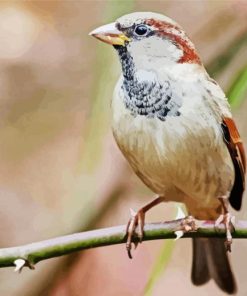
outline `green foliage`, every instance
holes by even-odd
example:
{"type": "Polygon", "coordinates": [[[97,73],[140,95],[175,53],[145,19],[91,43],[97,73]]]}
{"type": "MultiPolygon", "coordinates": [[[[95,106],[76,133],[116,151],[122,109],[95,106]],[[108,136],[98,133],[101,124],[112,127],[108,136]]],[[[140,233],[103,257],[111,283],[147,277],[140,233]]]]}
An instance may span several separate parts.
{"type": "Polygon", "coordinates": [[[227,96],[232,107],[235,108],[239,107],[247,95],[247,64],[236,76],[227,93],[227,96]]]}
{"type": "MultiPolygon", "coordinates": [[[[206,68],[211,77],[215,77],[220,74],[226,69],[241,50],[246,47],[247,43],[247,33],[245,32],[239,36],[231,42],[231,43],[227,48],[222,50],[219,55],[215,56],[213,60],[206,66],[206,68]]],[[[236,108],[240,106],[242,102],[245,98],[247,93],[247,63],[235,76],[227,92],[227,96],[232,107],[232,108],[236,108]]],[[[243,62],[246,63],[246,61],[243,62]]]]}
{"type": "Polygon", "coordinates": [[[226,48],[223,48],[219,55],[215,56],[212,60],[206,67],[207,70],[210,75],[210,76],[214,77],[218,75],[224,71],[237,54],[247,43],[247,32],[246,32],[240,36],[232,41],[230,45],[225,49],[226,48]]]}
{"type": "MultiPolygon", "coordinates": [[[[97,165],[103,150],[102,146],[102,142],[109,130],[110,120],[111,116],[110,111],[110,106],[111,96],[117,79],[119,75],[120,66],[117,59],[117,55],[115,55],[111,46],[104,44],[95,40],[95,45],[97,49],[96,57],[93,70],[94,76],[94,82],[92,86],[91,97],[91,106],[90,117],[87,123],[87,137],[83,144],[81,157],[79,167],[79,171],[84,170],[83,169],[89,172],[93,171],[97,165]]],[[[116,1],[108,1],[104,11],[103,10],[102,24],[112,22],[121,15],[131,12],[134,4],[134,0],[122,1],[114,0],[116,1]]]]}

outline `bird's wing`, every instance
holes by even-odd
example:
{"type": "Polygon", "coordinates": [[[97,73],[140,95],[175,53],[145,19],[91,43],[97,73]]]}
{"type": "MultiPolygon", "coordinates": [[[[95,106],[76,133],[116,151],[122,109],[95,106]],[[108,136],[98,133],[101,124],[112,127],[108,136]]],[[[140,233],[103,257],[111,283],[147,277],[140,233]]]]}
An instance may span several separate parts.
{"type": "Polygon", "coordinates": [[[235,179],[234,183],[229,199],[231,205],[235,210],[240,210],[241,206],[243,193],[245,188],[245,180],[246,164],[246,160],[244,148],[243,144],[235,123],[232,118],[227,117],[223,117],[222,128],[224,135],[224,140],[226,144],[234,165],[235,173],[235,179]]]}
{"type": "Polygon", "coordinates": [[[231,114],[230,107],[227,99],[224,93],[216,81],[215,81],[209,77],[205,81],[205,86],[209,94],[209,98],[208,102],[210,105],[211,109],[215,114],[221,124],[223,132],[224,140],[229,152],[234,166],[235,174],[235,178],[234,183],[229,199],[231,205],[235,210],[240,210],[241,206],[243,193],[245,188],[245,183],[246,161],[245,153],[243,144],[237,128],[231,114]]]}

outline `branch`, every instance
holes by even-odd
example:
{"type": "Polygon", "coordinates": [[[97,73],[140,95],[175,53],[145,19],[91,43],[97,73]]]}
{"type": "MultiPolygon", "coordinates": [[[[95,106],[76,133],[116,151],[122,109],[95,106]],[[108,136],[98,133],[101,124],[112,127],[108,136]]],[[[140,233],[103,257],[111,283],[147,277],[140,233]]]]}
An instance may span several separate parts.
{"type": "MultiPolygon", "coordinates": [[[[16,270],[21,270],[23,266],[27,266],[32,269],[34,269],[34,265],[40,261],[59,256],[86,249],[117,244],[121,244],[126,242],[126,227],[124,225],[101,229],[68,235],[17,247],[6,248],[0,249],[0,267],[16,266],[16,270]]],[[[143,241],[161,239],[172,239],[176,238],[175,231],[181,230],[181,223],[182,219],[161,223],[145,224],[143,241]]],[[[217,230],[215,230],[214,221],[195,221],[199,227],[196,232],[189,232],[184,234],[182,238],[195,237],[225,237],[224,225],[217,230]]],[[[247,238],[247,221],[238,221],[235,226],[235,230],[232,234],[233,238],[247,238]]],[[[133,241],[138,241],[137,237],[135,237],[133,241]]]]}

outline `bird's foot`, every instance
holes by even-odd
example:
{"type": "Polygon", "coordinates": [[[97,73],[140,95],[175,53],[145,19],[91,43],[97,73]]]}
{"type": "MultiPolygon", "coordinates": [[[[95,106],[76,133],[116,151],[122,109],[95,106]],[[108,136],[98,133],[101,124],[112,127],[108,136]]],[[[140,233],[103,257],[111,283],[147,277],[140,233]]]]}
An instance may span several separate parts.
{"type": "Polygon", "coordinates": [[[223,214],[220,215],[215,222],[215,228],[217,231],[220,227],[220,224],[224,224],[225,225],[226,233],[226,242],[225,240],[226,251],[227,251],[231,252],[232,238],[232,234],[231,234],[235,229],[235,216],[231,215],[228,211],[227,213],[223,214]]]}
{"type": "Polygon", "coordinates": [[[175,240],[177,240],[182,237],[185,233],[190,232],[196,232],[198,228],[195,218],[192,216],[188,216],[180,220],[181,221],[178,227],[175,232],[176,238],[175,240]]]}
{"type": "Polygon", "coordinates": [[[126,234],[127,238],[126,247],[129,258],[132,259],[131,251],[132,247],[132,242],[135,246],[135,248],[137,247],[138,243],[141,243],[143,238],[144,232],[145,213],[155,206],[159,204],[164,201],[163,196],[159,196],[154,199],[154,200],[147,204],[139,210],[136,213],[134,210],[130,209],[131,215],[131,217],[127,225],[126,234]],[[137,240],[136,238],[137,235],[137,240]]]}
{"type": "Polygon", "coordinates": [[[134,243],[136,249],[138,243],[141,243],[143,238],[144,233],[144,229],[145,215],[144,211],[141,209],[137,212],[133,211],[135,210],[130,209],[131,213],[131,217],[127,225],[126,232],[127,238],[126,247],[129,258],[132,259],[131,248],[132,250],[132,243],[134,243]],[[138,240],[133,241],[133,240],[136,235],[137,235],[138,240]]]}
{"type": "Polygon", "coordinates": [[[180,230],[186,233],[187,232],[193,232],[197,231],[198,227],[197,227],[195,218],[192,216],[188,216],[183,219],[182,220],[180,226],[180,230]]]}

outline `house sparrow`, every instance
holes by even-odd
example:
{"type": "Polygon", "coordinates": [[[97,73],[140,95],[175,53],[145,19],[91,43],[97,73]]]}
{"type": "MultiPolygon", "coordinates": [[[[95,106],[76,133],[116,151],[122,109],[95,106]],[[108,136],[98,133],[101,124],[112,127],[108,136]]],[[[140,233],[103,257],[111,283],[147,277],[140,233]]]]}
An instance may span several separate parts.
{"type": "MultiPolygon", "coordinates": [[[[142,240],[145,213],[154,206],[162,202],[173,201],[184,203],[190,215],[199,220],[214,219],[217,225],[222,222],[226,225],[226,246],[230,251],[231,240],[231,216],[228,210],[229,203],[236,210],[240,210],[245,183],[245,155],[243,145],[231,113],[226,97],[217,83],[209,77],[192,43],[182,28],[173,20],[160,14],[148,12],[139,12],[123,16],[113,23],[98,28],[89,34],[104,42],[113,45],[117,52],[122,66],[122,74],[116,86],[112,102],[113,118],[112,122],[114,136],[120,149],[137,175],[158,196],[153,201],[140,209],[127,224],[127,249],[130,255],[132,238],[136,228],[140,241],[142,240]]],[[[212,277],[222,290],[230,294],[235,292],[236,286],[226,252],[223,239],[194,238],[193,246],[192,282],[196,285],[204,284],[212,277]]]]}

